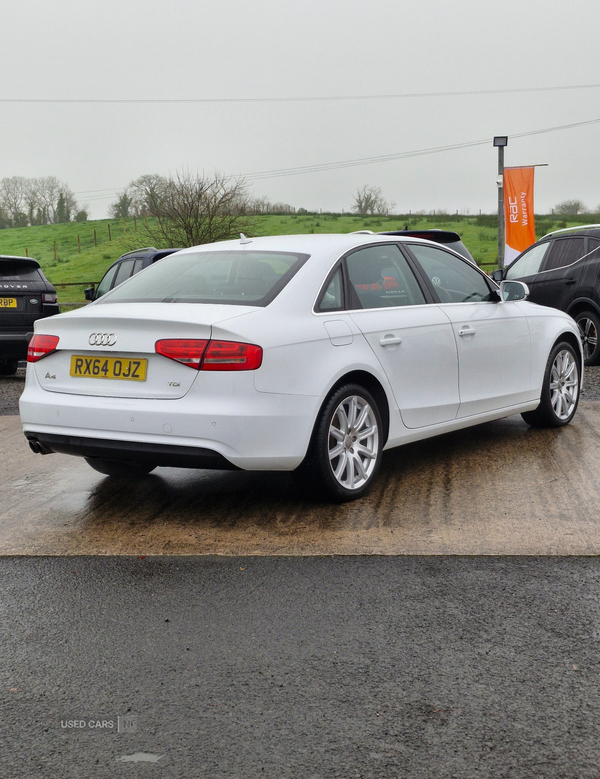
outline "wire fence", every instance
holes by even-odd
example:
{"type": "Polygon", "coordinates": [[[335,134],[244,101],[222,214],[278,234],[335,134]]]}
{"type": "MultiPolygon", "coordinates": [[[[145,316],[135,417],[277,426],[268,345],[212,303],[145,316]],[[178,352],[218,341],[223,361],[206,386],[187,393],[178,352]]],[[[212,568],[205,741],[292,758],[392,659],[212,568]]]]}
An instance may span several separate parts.
{"type": "Polygon", "coordinates": [[[95,281],[89,281],[85,282],[73,282],[58,284],[54,284],[58,295],[59,308],[61,312],[66,311],[85,306],[88,302],[85,298],[85,290],[90,287],[94,292],[98,283],[95,281]],[[70,298],[78,298],[78,300],[70,300],[70,298]]]}

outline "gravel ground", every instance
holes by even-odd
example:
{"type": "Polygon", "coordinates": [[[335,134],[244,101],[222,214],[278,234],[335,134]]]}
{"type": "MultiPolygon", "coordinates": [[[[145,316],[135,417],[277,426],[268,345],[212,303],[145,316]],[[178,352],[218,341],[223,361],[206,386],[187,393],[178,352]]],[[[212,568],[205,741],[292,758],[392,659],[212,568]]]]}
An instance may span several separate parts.
{"type": "MultiPolygon", "coordinates": [[[[14,415],[18,414],[18,400],[23,390],[25,377],[25,368],[19,368],[17,375],[10,377],[4,377],[0,376],[0,415],[14,415]]],[[[587,401],[593,401],[600,400],[600,366],[585,368],[584,385],[580,399],[587,401]]]]}
{"type": "Polygon", "coordinates": [[[18,408],[18,400],[24,389],[25,373],[25,368],[19,368],[15,376],[0,376],[0,415],[15,415],[19,413],[18,408]]]}

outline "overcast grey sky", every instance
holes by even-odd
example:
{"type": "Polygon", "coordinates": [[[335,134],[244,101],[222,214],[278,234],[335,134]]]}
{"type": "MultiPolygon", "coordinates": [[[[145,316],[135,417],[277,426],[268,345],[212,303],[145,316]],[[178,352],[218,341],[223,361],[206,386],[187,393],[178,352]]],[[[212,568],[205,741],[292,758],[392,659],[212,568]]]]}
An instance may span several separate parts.
{"type": "MultiPolygon", "coordinates": [[[[383,162],[252,180],[253,194],[307,209],[349,210],[354,190],[364,184],[379,186],[399,211],[437,209],[492,212],[495,208],[497,154],[491,143],[493,135],[513,135],[600,118],[600,49],[597,38],[600,4],[595,0],[568,3],[544,0],[372,0],[368,3],[351,0],[169,0],[22,0],[3,4],[0,97],[2,111],[0,176],[56,176],[68,183],[96,219],[106,216],[108,205],[129,181],[145,173],[168,174],[182,168],[242,175],[406,153],[436,147],[488,140],[483,145],[383,162]],[[325,101],[142,103],[41,103],[37,100],[193,100],[364,96],[536,89],[599,83],[597,88],[482,94],[325,101]]],[[[579,198],[592,208],[600,204],[600,122],[576,128],[508,140],[506,165],[549,163],[536,171],[536,211],[545,212],[562,199],[579,198]]]]}

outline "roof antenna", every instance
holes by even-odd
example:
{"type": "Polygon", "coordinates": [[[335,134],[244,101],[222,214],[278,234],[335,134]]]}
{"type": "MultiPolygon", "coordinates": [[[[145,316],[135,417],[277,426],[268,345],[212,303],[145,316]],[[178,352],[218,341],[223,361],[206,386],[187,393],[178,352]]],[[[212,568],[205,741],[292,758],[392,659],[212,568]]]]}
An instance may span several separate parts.
{"type": "Polygon", "coordinates": [[[243,233],[240,233],[240,243],[243,244],[247,244],[252,242],[252,239],[247,238],[243,233]]]}

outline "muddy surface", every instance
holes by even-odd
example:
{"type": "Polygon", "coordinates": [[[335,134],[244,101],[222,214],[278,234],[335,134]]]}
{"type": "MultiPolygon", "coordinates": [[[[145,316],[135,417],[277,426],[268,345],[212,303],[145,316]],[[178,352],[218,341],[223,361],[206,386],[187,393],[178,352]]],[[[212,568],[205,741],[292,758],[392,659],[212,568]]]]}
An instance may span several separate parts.
{"type": "Polygon", "coordinates": [[[596,477],[600,464],[600,403],[582,402],[573,424],[559,430],[533,430],[517,416],[385,452],[381,471],[372,491],[361,500],[339,506],[321,503],[297,486],[289,474],[204,471],[160,468],[148,477],[132,481],[105,477],[90,469],[82,459],[60,455],[36,456],[28,448],[17,417],[0,417],[0,554],[226,554],[230,555],[419,554],[600,554],[600,484],[596,477]]]}

